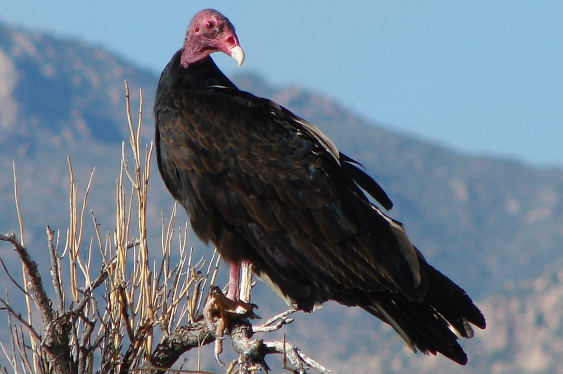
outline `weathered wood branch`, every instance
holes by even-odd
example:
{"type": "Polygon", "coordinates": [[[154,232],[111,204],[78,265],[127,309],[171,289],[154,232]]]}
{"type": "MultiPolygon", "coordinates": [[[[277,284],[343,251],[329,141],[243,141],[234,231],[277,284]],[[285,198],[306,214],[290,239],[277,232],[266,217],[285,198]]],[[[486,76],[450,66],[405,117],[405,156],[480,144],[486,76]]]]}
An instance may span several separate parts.
{"type": "MultiPolygon", "coordinates": [[[[261,367],[267,372],[269,368],[265,361],[266,355],[273,354],[283,354],[283,359],[284,369],[300,374],[305,374],[310,368],[322,374],[333,374],[333,372],[319,364],[314,360],[303,354],[301,350],[292,344],[284,340],[282,341],[266,342],[261,339],[253,338],[253,328],[248,320],[240,319],[242,320],[232,321],[231,328],[231,337],[234,350],[239,354],[239,373],[243,374],[252,373],[257,367],[261,367]]],[[[280,327],[285,323],[277,325],[280,327]]]]}
{"type": "Polygon", "coordinates": [[[47,295],[43,286],[41,277],[38,268],[37,263],[33,261],[25,247],[21,244],[13,233],[6,235],[0,235],[0,240],[10,242],[15,250],[18,254],[28,276],[31,290],[44,324],[46,325],[52,322],[56,317],[56,312],[52,309],[50,300],[47,295]]]}
{"type": "Polygon", "coordinates": [[[209,344],[215,341],[213,334],[208,328],[207,323],[201,316],[196,322],[177,328],[170,336],[163,338],[162,342],[158,344],[146,366],[146,373],[155,374],[163,373],[162,369],[168,369],[177,361],[182,354],[194,348],[209,344]]]}
{"type": "Polygon", "coordinates": [[[76,371],[71,359],[69,339],[69,319],[67,315],[60,315],[51,307],[51,301],[48,297],[42,282],[42,279],[38,269],[37,263],[33,261],[27,250],[12,233],[7,235],[0,235],[0,240],[10,242],[19,256],[29,280],[30,290],[45,327],[45,333],[41,340],[41,345],[47,354],[47,358],[51,366],[51,372],[57,374],[71,373],[76,371]]]}

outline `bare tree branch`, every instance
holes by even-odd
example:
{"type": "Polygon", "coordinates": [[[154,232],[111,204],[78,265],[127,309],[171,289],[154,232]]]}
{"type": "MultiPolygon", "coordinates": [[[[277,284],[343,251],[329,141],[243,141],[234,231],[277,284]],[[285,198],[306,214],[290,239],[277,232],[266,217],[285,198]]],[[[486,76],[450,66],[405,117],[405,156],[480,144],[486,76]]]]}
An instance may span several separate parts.
{"type": "Polygon", "coordinates": [[[51,307],[51,303],[45,291],[37,265],[29,255],[27,250],[17,239],[13,233],[6,235],[0,235],[0,240],[10,242],[15,250],[18,254],[27,274],[30,278],[29,281],[31,286],[31,290],[42,318],[45,325],[51,323],[56,316],[56,314],[51,307]]]}
{"type": "Polygon", "coordinates": [[[291,323],[294,320],[291,318],[287,318],[287,316],[296,312],[298,310],[290,309],[275,316],[271,318],[263,324],[261,326],[253,327],[254,333],[261,332],[270,332],[278,330],[284,325],[291,323]]]}
{"type": "MultiPolygon", "coordinates": [[[[265,361],[265,356],[269,354],[283,354],[284,368],[295,373],[304,374],[307,370],[312,369],[322,374],[334,374],[329,370],[304,354],[299,348],[286,341],[265,342],[261,339],[252,339],[253,335],[253,329],[251,324],[245,318],[232,322],[231,329],[232,344],[234,349],[239,355],[239,372],[242,374],[253,372],[257,366],[261,367],[267,372],[269,369],[265,361]]],[[[286,317],[278,317],[288,312],[285,312],[273,318],[276,320],[282,320],[286,317]]]]}
{"type": "Polygon", "coordinates": [[[54,243],[54,230],[53,232],[48,225],[46,229],[48,240],[48,245],[51,263],[51,272],[53,283],[54,288],[57,296],[59,311],[63,311],[65,302],[63,286],[61,280],[60,259],[56,251],[54,243]]]}
{"type": "Polygon", "coordinates": [[[162,369],[169,369],[178,359],[182,354],[192,349],[212,343],[215,339],[209,330],[206,322],[201,316],[196,322],[180,327],[174,330],[173,334],[163,339],[152,354],[146,367],[147,373],[156,374],[162,372],[162,369]]]}

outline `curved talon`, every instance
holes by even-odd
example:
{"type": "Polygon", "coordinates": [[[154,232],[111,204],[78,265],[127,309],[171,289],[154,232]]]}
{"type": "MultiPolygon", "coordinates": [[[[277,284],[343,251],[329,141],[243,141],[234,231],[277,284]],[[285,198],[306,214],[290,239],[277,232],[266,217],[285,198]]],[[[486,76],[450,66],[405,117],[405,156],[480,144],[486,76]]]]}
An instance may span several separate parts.
{"type": "Polygon", "coordinates": [[[217,347],[218,349],[218,344],[216,344],[215,347],[215,358],[218,363],[223,366],[225,366],[225,364],[221,361],[219,356],[222,351],[222,344],[219,349],[218,351],[217,347]]]}

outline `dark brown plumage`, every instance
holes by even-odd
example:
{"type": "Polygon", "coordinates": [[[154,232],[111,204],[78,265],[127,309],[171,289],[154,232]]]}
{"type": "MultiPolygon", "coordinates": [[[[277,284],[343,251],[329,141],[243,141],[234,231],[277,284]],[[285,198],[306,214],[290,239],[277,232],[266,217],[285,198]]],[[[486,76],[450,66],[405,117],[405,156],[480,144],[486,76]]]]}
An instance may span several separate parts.
{"type": "Polygon", "coordinates": [[[209,55],[217,51],[224,52],[242,63],[244,56],[231,22],[215,10],[205,10],[198,13],[189,25],[183,48],[176,53],[162,73],[158,86],[155,107],[157,157],[160,172],[169,191],[186,209],[195,232],[202,240],[213,243],[226,261],[236,264],[246,259],[254,264],[256,273],[290,305],[308,312],[330,299],[349,306],[359,306],[392,326],[414,350],[435,354],[439,352],[461,364],[466,364],[467,357],[458,343],[458,336],[470,338],[473,334],[470,324],[485,328],[484,317],[463,290],[427,263],[421,253],[412,245],[400,223],[388,217],[366,197],[365,192],[387,210],[393,206],[383,189],[350,158],[338,152],[332,142],[315,127],[274,102],[239,90],[217,67],[209,55]]]}

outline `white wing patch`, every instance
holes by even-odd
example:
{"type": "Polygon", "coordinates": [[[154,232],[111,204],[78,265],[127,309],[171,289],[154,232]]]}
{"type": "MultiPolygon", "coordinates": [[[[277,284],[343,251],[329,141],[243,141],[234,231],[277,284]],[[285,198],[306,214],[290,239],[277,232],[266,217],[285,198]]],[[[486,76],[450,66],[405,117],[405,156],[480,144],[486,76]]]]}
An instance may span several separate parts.
{"type": "Polygon", "coordinates": [[[373,204],[371,204],[372,208],[389,223],[391,229],[398,242],[398,246],[401,253],[406,260],[410,267],[415,281],[415,286],[419,286],[421,281],[421,276],[417,253],[412,243],[408,237],[404,228],[401,224],[381,212],[379,208],[373,204]]]}
{"type": "Polygon", "coordinates": [[[340,154],[338,150],[332,141],[318,128],[312,124],[299,117],[295,116],[294,115],[294,119],[302,125],[303,125],[306,131],[311,135],[317,139],[335,160],[340,164],[339,155],[340,154]]]}
{"type": "Polygon", "coordinates": [[[297,303],[282,292],[280,288],[264,273],[263,272],[259,275],[255,273],[255,275],[269,287],[276,294],[290,307],[296,309],[298,308],[297,303]]]}
{"type": "MultiPolygon", "coordinates": [[[[255,275],[269,287],[275,293],[290,307],[294,309],[299,309],[298,304],[292,299],[283,293],[279,287],[264,273],[262,272],[260,275],[256,274],[255,275]]],[[[323,307],[322,303],[315,303],[314,308],[313,306],[312,312],[313,312],[323,307]]]]}
{"type": "Polygon", "coordinates": [[[373,306],[369,306],[368,308],[374,310],[377,314],[381,315],[383,320],[390,324],[393,329],[401,336],[409,348],[410,347],[415,354],[417,351],[415,344],[406,332],[385,310],[377,305],[377,307],[373,306]]]}

